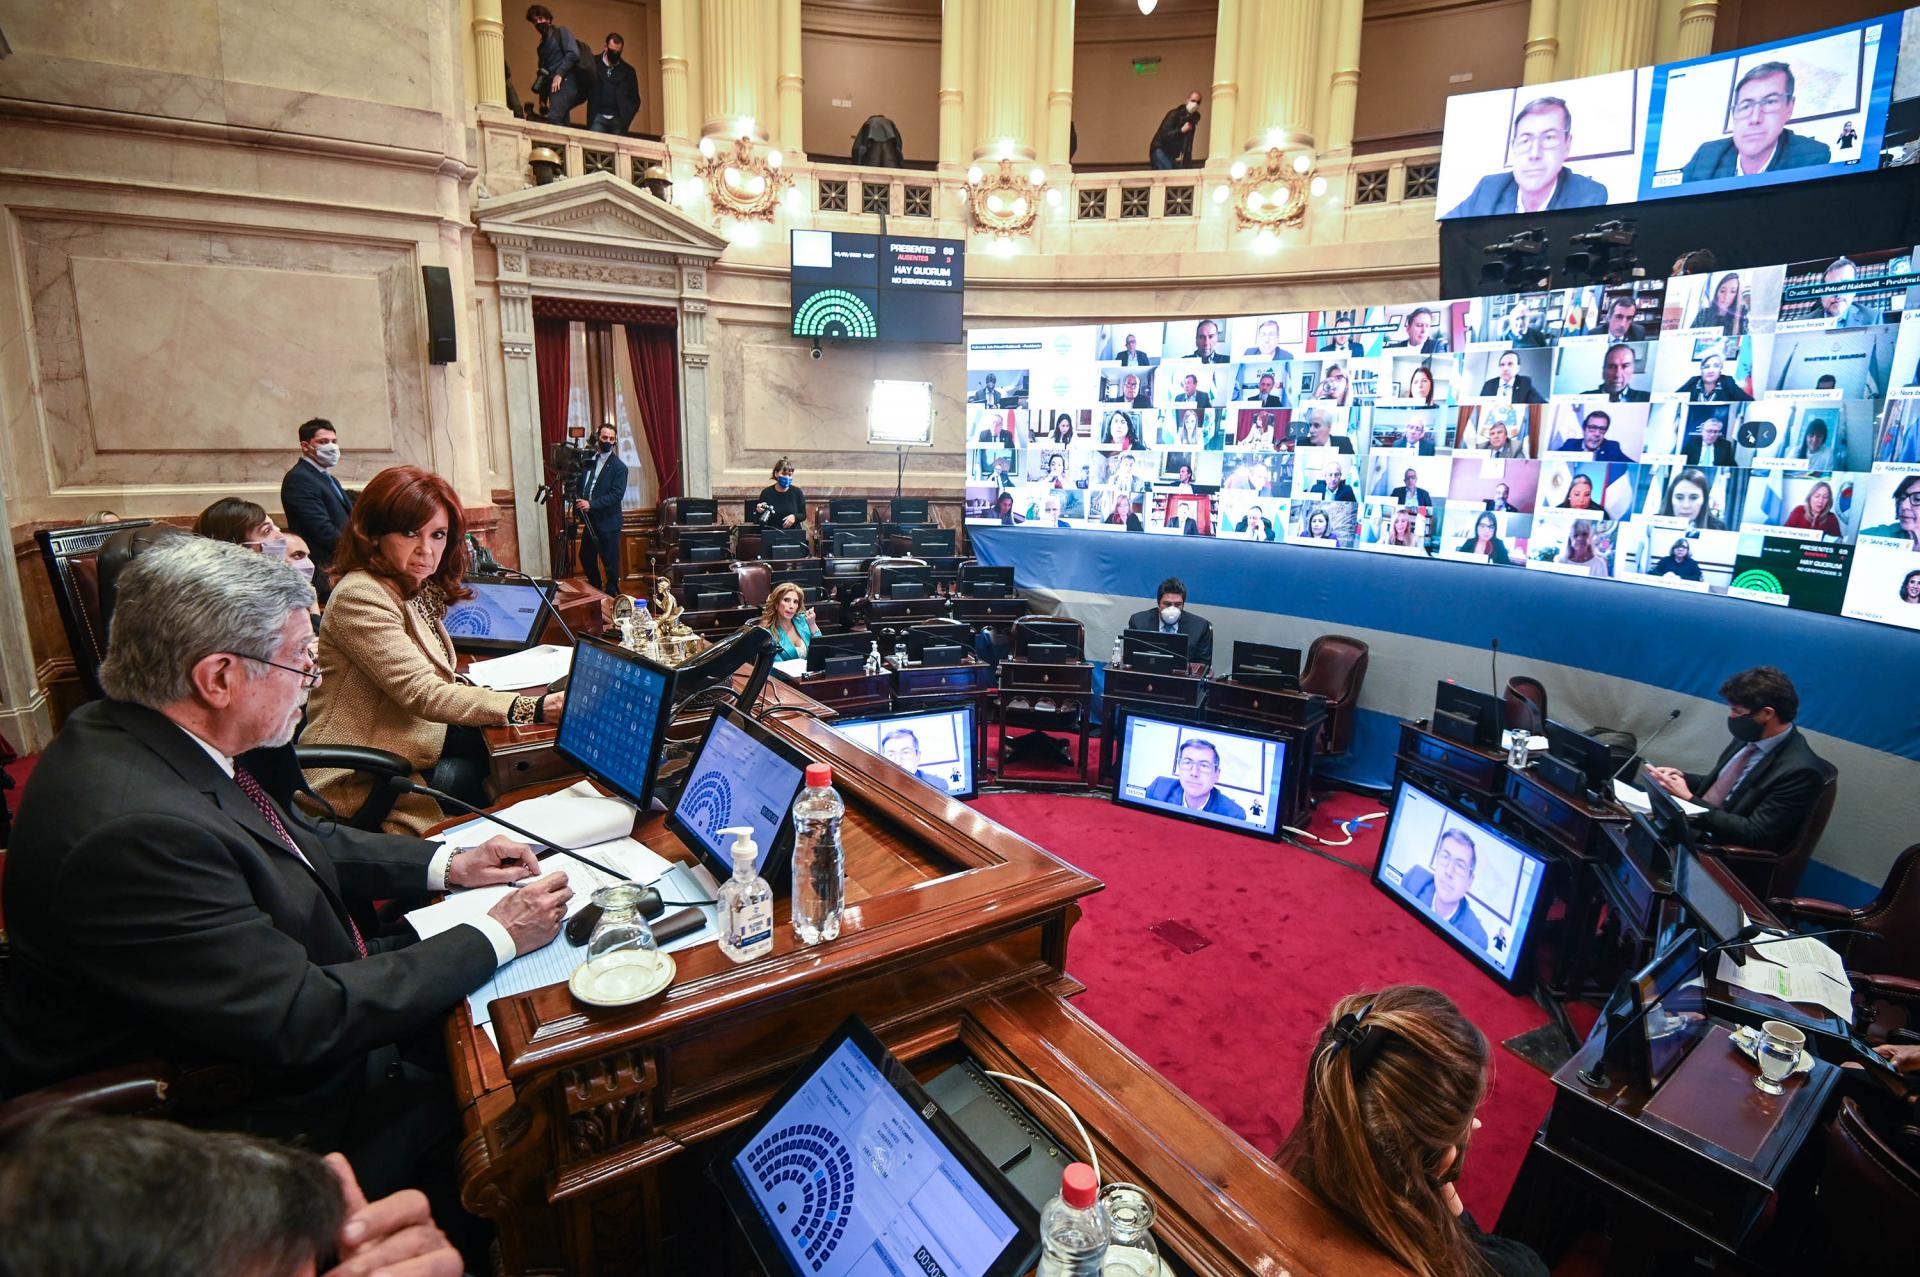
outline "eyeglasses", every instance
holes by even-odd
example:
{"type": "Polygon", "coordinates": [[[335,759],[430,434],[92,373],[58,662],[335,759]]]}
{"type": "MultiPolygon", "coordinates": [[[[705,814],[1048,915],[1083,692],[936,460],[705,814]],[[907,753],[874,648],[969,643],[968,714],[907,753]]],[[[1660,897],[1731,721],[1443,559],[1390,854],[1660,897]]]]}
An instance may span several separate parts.
{"type": "Polygon", "coordinates": [[[1566,143],[1570,135],[1567,131],[1555,129],[1537,133],[1524,133],[1515,135],[1513,139],[1513,149],[1522,152],[1535,149],[1546,151],[1557,150],[1566,143]]]}
{"type": "MultiPolygon", "coordinates": [[[[311,689],[318,686],[323,679],[317,665],[310,665],[304,669],[283,664],[246,653],[230,653],[267,666],[296,674],[301,678],[304,688],[311,689]]],[[[314,655],[310,649],[307,654],[309,662],[314,660],[314,655]]]]}
{"type": "Polygon", "coordinates": [[[1438,871],[1450,868],[1469,875],[1473,869],[1473,862],[1469,859],[1457,857],[1443,853],[1437,853],[1432,862],[1432,868],[1438,871]]]}
{"type": "Polygon", "coordinates": [[[1179,758],[1176,770],[1200,772],[1212,772],[1218,770],[1217,764],[1210,760],[1191,755],[1179,758]]]}
{"type": "Polygon", "coordinates": [[[1741,99],[1736,101],[1732,109],[1733,118],[1742,120],[1750,118],[1756,110],[1769,115],[1776,114],[1790,99],[1786,94],[1772,93],[1758,99],[1741,99]]]}
{"type": "Polygon", "coordinates": [[[1914,490],[1896,498],[1896,504],[1903,504],[1920,508],[1920,490],[1914,490]]]}

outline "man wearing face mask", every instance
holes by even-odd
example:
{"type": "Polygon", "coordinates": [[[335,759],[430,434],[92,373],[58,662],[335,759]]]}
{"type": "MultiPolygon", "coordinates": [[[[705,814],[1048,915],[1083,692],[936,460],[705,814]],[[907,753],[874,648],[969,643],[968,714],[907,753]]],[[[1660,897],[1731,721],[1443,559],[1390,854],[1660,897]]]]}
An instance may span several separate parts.
{"type": "Polygon", "coordinates": [[[626,135],[639,108],[641,100],[635,69],[623,61],[624,39],[619,33],[608,33],[603,51],[589,63],[588,93],[588,122],[590,131],[620,135],[626,135]]]}
{"type": "Polygon", "coordinates": [[[1187,590],[1181,579],[1170,577],[1161,583],[1157,592],[1155,607],[1134,613],[1129,619],[1127,628],[1187,636],[1190,660],[1189,671],[1196,675],[1205,675],[1210,667],[1213,650],[1213,629],[1208,620],[1186,609],[1187,590]]]}
{"type": "Polygon", "coordinates": [[[1200,109],[1201,95],[1198,89],[1189,93],[1185,102],[1169,111],[1163,118],[1150,143],[1150,164],[1155,170],[1191,167],[1193,144],[1201,118],[1200,109]]]}
{"type": "Polygon", "coordinates": [[[536,93],[547,100],[547,122],[557,125],[567,125],[573,108],[584,96],[581,80],[591,70],[582,64],[588,61],[586,50],[568,28],[556,24],[552,11],[546,5],[534,4],[527,9],[525,18],[539,32],[538,65],[533,86],[536,93]]]}
{"type": "Polygon", "coordinates": [[[762,490],[755,503],[754,518],[763,527],[791,528],[804,526],[806,517],[806,499],[804,493],[793,484],[794,467],[788,458],[782,457],[776,462],[771,474],[772,482],[762,490]]]}
{"type": "Polygon", "coordinates": [[[627,486],[628,469],[617,453],[617,428],[609,421],[596,432],[595,457],[582,474],[575,506],[587,529],[581,544],[582,571],[590,585],[611,595],[619,591],[621,577],[620,556],[623,500],[627,486]]]}
{"type": "Polygon", "coordinates": [[[1798,835],[1825,782],[1825,765],[1794,726],[1798,705],[1797,693],[1788,677],[1777,668],[1761,666],[1731,676],[1718,691],[1729,707],[1728,730],[1733,738],[1710,773],[1690,774],[1668,767],[1647,767],[1647,778],[1678,797],[1698,803],[1707,810],[1690,818],[1693,827],[1715,841],[1771,851],[1785,850],[1798,835]]]}
{"type": "Polygon", "coordinates": [[[321,603],[331,590],[328,572],[341,534],[348,523],[355,496],[343,488],[332,472],[342,458],[337,433],[330,421],[316,417],[303,423],[298,430],[301,459],[284,475],[280,495],[288,531],[303,538],[311,549],[312,564],[317,570],[313,578],[321,603]]]}

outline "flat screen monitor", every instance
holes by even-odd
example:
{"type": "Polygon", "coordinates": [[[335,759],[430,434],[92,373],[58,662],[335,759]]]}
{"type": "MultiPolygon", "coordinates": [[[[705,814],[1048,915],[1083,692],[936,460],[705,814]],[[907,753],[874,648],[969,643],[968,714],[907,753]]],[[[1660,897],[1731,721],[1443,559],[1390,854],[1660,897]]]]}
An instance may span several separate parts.
{"type": "Polygon", "coordinates": [[[974,706],[969,702],[856,719],[829,721],[828,726],[841,736],[881,756],[945,794],[959,798],[973,798],[976,794],[974,706]]]}
{"type": "Polygon", "coordinates": [[[945,1274],[949,1277],[1016,1277],[1032,1268],[1039,1246],[1038,1213],[856,1016],[834,1033],[757,1115],[724,1140],[708,1172],[748,1239],[762,1270],[778,1277],[867,1277],[871,1274],[945,1274]]]}
{"type": "Polygon", "coordinates": [[[1688,929],[1673,937],[1646,966],[1626,978],[1603,1012],[1600,1022],[1606,1036],[1603,1058],[1608,1084],[1626,1082],[1653,1091],[1706,1033],[1708,1026],[1703,969],[1703,952],[1698,931],[1688,929]],[[1624,1079],[1610,1076],[1615,1069],[1625,1072],[1624,1079]]]}
{"type": "Polygon", "coordinates": [[[933,581],[931,568],[922,564],[898,564],[879,566],[879,584],[882,597],[928,597],[933,591],[933,581]],[[896,593],[897,588],[904,585],[918,587],[916,592],[896,593]]]}
{"type": "Polygon", "coordinates": [[[768,528],[760,531],[760,543],[763,549],[778,545],[792,545],[805,549],[808,544],[805,529],[798,527],[791,528],[768,528]]]}
{"type": "Polygon", "coordinates": [[[1082,630],[1078,622],[1023,619],[1015,624],[1013,633],[1020,644],[1050,644],[1068,649],[1068,660],[1084,660],[1082,630]]]}
{"type": "Polygon", "coordinates": [[[910,235],[880,235],[803,228],[790,233],[790,297],[792,334],[797,337],[958,345],[964,338],[965,241],[910,235]]]}
{"type": "Polygon", "coordinates": [[[667,828],[701,859],[718,882],[730,877],[733,871],[730,857],[731,839],[721,836],[719,830],[739,826],[751,827],[760,853],[756,868],[776,892],[784,892],[789,881],[793,835],[789,812],[803,784],[806,757],[751,719],[729,708],[717,711],[687,773],[687,780],[667,818],[667,828]]]}
{"type": "Polygon", "coordinates": [[[922,525],[930,522],[930,507],[929,500],[925,498],[903,498],[895,498],[889,505],[889,521],[898,525],[922,525]]]}
{"type": "Polygon", "coordinates": [[[832,498],[827,505],[827,521],[836,524],[864,524],[868,522],[868,501],[863,498],[832,498]]]}
{"type": "Polygon", "coordinates": [[[916,555],[950,555],[954,554],[956,535],[953,529],[936,527],[914,527],[909,532],[911,548],[916,555]]]}
{"type": "Polygon", "coordinates": [[[806,658],[808,672],[817,672],[825,668],[827,659],[837,656],[853,656],[864,660],[876,640],[876,636],[866,632],[819,635],[810,643],[806,658]]]}
{"type": "Polygon", "coordinates": [[[1697,855],[1685,848],[1670,848],[1674,863],[1673,890],[1695,923],[1715,944],[1727,944],[1735,939],[1746,924],[1747,916],[1739,901],[1703,864],[1697,855]]]}
{"type": "Polygon", "coordinates": [[[1014,568],[1008,565],[967,564],[959,569],[960,594],[976,597],[1010,597],[1014,589],[1014,568]]]}
{"type": "Polygon", "coordinates": [[[836,529],[832,534],[830,548],[835,556],[864,559],[875,557],[878,551],[878,536],[871,527],[863,526],[853,529],[836,529]]]}
{"type": "Polygon", "coordinates": [[[469,577],[464,583],[472,597],[449,604],[444,621],[456,649],[463,652],[498,653],[517,651],[532,644],[541,632],[553,587],[552,581],[531,582],[496,578],[469,577]]]}
{"type": "Polygon", "coordinates": [[[1297,683],[1302,667],[1302,654],[1300,650],[1288,647],[1236,640],[1233,647],[1232,676],[1235,681],[1254,681],[1279,677],[1290,678],[1297,683]]]}
{"type": "Polygon", "coordinates": [[[1548,863],[1545,858],[1449,806],[1432,794],[1404,780],[1397,789],[1373,877],[1375,885],[1513,992],[1525,992],[1531,981],[1530,953],[1534,920],[1542,913],[1548,863]]]}
{"type": "Polygon", "coordinates": [[[926,663],[928,649],[934,649],[935,657],[932,664],[953,664],[962,662],[973,647],[972,631],[962,623],[943,620],[931,620],[914,625],[905,631],[909,657],[912,661],[926,663]]]}
{"type": "Polygon", "coordinates": [[[1502,719],[1502,705],[1496,696],[1468,688],[1449,680],[1440,680],[1437,686],[1435,708],[1435,728],[1440,735],[1487,750],[1497,749],[1502,719]]]}
{"type": "Polygon", "coordinates": [[[679,592],[685,596],[687,610],[709,610],[713,607],[737,606],[739,598],[739,579],[732,571],[718,572],[690,573],[681,579],[679,592]],[[711,604],[705,608],[697,605],[702,603],[711,604]]]}
{"type": "Polygon", "coordinates": [[[1654,830],[1672,854],[1677,855],[1681,850],[1692,851],[1694,844],[1692,830],[1685,813],[1673,796],[1652,780],[1646,780],[1639,788],[1646,794],[1649,804],[1648,818],[1654,830]]]}
{"type": "Polygon", "coordinates": [[[1286,752],[1286,742],[1272,737],[1174,718],[1123,711],[1113,801],[1117,804],[1259,836],[1274,837],[1278,830],[1286,752]]]}
{"type": "Polygon", "coordinates": [[[1183,671],[1190,660],[1190,637],[1184,634],[1165,634],[1156,630],[1128,628],[1122,634],[1123,659],[1129,669],[1166,672],[1183,671]]]}
{"type": "Polygon", "coordinates": [[[1610,782],[1616,766],[1610,750],[1598,740],[1552,720],[1547,720],[1545,733],[1551,755],[1580,770],[1587,789],[1611,796],[1610,782]]]}
{"type": "Polygon", "coordinates": [[[678,513],[678,522],[683,525],[710,526],[718,522],[718,501],[710,498],[686,498],[679,498],[678,513]]]}
{"type": "Polygon", "coordinates": [[[674,676],[672,670],[626,649],[583,635],[575,647],[569,682],[555,742],[556,751],[643,811],[647,808],[670,713],[674,676]]]}

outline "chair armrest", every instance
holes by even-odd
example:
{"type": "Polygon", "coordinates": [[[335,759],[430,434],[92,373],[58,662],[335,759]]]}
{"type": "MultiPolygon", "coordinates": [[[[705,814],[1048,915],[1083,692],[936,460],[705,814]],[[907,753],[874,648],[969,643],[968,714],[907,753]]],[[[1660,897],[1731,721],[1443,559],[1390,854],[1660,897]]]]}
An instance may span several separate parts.
{"type": "Polygon", "coordinates": [[[1866,997],[1902,1004],[1912,1010],[1920,1011],[1920,979],[1887,974],[1850,972],[1850,977],[1856,991],[1866,997]]]}
{"type": "Polygon", "coordinates": [[[1812,898],[1775,898],[1768,902],[1773,911],[1783,919],[1803,919],[1827,924],[1842,925],[1855,921],[1856,915],[1853,909],[1833,902],[1812,898]]]}
{"type": "Polygon", "coordinates": [[[42,1117],[61,1112],[81,1112],[105,1115],[141,1115],[164,1110],[173,1080],[173,1069],[159,1061],[146,1061],[87,1074],[19,1095],[0,1106],[0,1133],[14,1130],[42,1117]]]}
{"type": "Polygon", "coordinates": [[[295,756],[301,769],[337,768],[383,776],[403,776],[412,774],[412,766],[405,758],[389,751],[363,746],[325,744],[295,744],[295,756]]]}
{"type": "Polygon", "coordinates": [[[1770,863],[1780,860],[1782,856],[1781,852],[1729,844],[1715,843],[1708,843],[1705,849],[1729,862],[1762,863],[1770,863]]]}

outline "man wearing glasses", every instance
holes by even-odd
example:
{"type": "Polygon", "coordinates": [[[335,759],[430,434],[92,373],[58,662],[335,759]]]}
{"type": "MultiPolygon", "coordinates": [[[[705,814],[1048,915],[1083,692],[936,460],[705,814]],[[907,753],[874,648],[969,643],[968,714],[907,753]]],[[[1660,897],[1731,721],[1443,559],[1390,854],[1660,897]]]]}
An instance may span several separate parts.
{"type": "Polygon", "coordinates": [[[1483,177],[1464,201],[1447,214],[1449,218],[1536,212],[1603,205],[1610,199],[1606,187],[1601,182],[1565,169],[1572,138],[1570,110],[1563,99],[1548,96],[1528,101],[1516,116],[1510,135],[1509,170],[1483,177]]]}
{"type": "Polygon", "coordinates": [[[1440,836],[1429,869],[1415,867],[1407,871],[1401,883],[1402,891],[1422,905],[1466,940],[1483,950],[1489,946],[1486,933],[1466,900],[1477,863],[1477,851],[1471,839],[1460,830],[1448,830],[1440,836]]]}
{"type": "Polygon", "coordinates": [[[1682,182],[1713,180],[1830,163],[1831,153],[1826,144],[1784,128],[1794,111],[1795,78],[1789,64],[1773,60],[1751,67],[1737,82],[1730,111],[1730,135],[1702,144],[1682,169],[1682,182]]]}
{"type": "Polygon", "coordinates": [[[1182,744],[1178,753],[1175,777],[1158,777],[1148,788],[1147,800],[1192,812],[1242,821],[1246,819],[1245,809],[1217,790],[1216,785],[1220,770],[1218,747],[1204,738],[1192,738],[1182,744]]]}

